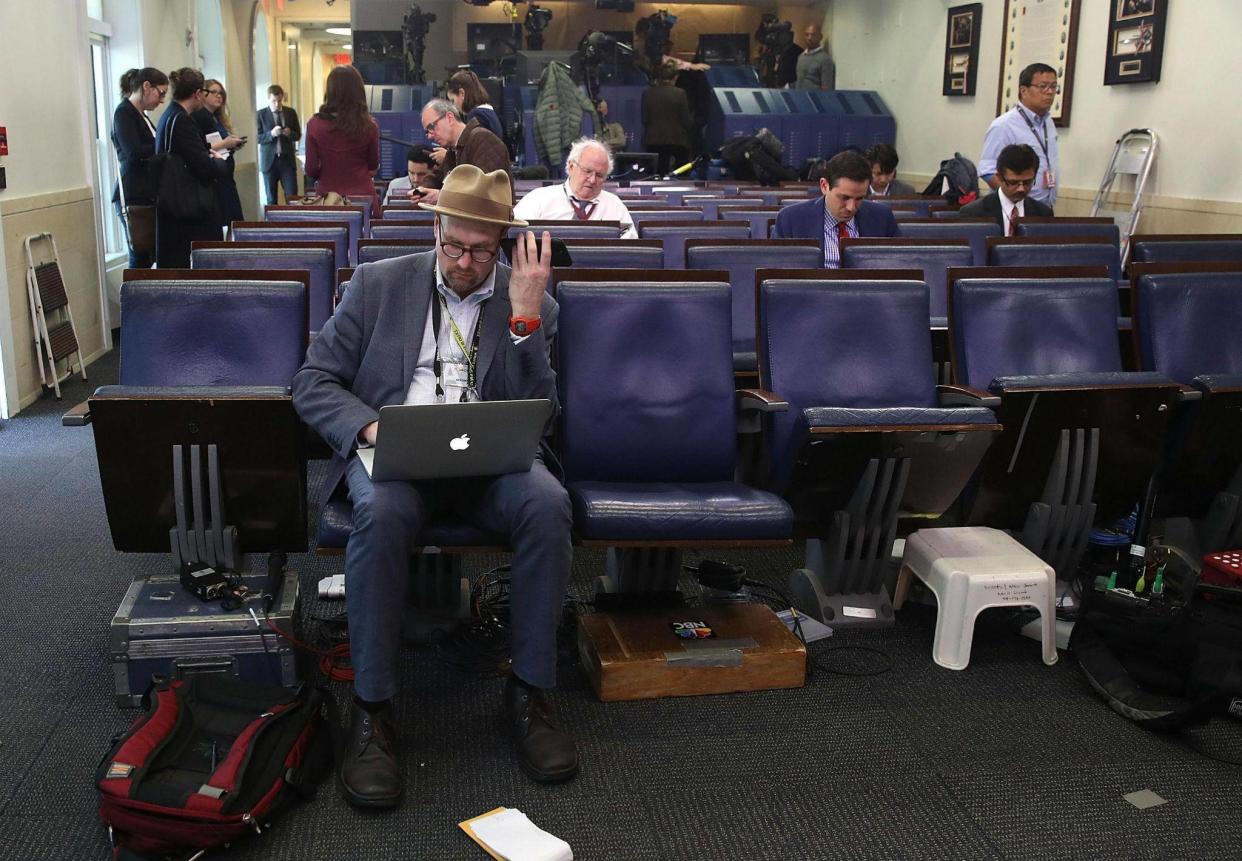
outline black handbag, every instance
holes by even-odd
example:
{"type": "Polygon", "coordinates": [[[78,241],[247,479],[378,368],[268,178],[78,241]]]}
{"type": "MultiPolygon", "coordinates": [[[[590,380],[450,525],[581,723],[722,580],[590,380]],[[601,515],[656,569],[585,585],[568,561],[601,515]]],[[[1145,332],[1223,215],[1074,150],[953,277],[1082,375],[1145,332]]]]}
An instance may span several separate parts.
{"type": "Polygon", "coordinates": [[[170,151],[173,130],[180,116],[176,116],[170,123],[165,135],[163,151],[155,154],[149,161],[149,176],[155,192],[157,208],[161,214],[182,221],[205,221],[215,218],[216,196],[214,183],[204,183],[191,173],[182,157],[170,151]]]}

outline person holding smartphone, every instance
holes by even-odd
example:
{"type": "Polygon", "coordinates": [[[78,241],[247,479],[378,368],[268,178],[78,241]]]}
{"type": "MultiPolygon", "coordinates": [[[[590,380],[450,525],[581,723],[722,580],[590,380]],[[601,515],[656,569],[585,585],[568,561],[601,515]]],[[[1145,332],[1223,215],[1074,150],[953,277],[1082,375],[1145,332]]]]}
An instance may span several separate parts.
{"type": "Polygon", "coordinates": [[[277,204],[277,184],[283,186],[286,203],[297,197],[297,167],[295,157],[296,145],[302,134],[297,113],[293,108],[284,105],[285,93],[281,85],[275,84],[268,87],[268,107],[257,112],[257,125],[259,140],[259,171],[263,175],[267,204],[277,204]]]}
{"type": "Polygon", "coordinates": [[[221,227],[226,229],[232,221],[245,220],[239,194],[234,177],[235,161],[231,155],[246,143],[246,138],[234,135],[227,106],[227,93],[222,83],[215,79],[206,79],[203,107],[195,113],[195,118],[203,130],[214,156],[225,162],[227,171],[217,181],[216,186],[221,227]]]}

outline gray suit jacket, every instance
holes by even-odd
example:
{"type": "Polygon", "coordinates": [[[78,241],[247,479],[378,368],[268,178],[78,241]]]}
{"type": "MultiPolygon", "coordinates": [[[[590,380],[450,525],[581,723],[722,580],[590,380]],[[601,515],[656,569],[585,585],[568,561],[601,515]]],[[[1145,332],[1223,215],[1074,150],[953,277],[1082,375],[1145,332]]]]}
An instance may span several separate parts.
{"type": "Polygon", "coordinates": [[[900,198],[912,198],[918,196],[913,186],[908,183],[895,179],[890,182],[887,197],[900,198]]]}
{"type": "MultiPolygon", "coordinates": [[[[403,403],[416,367],[435,285],[435,251],[361,265],[354,272],[344,299],[308,349],[306,361],[293,378],[293,403],[300,417],[323,437],[335,452],[321,496],[326,501],[344,476],[347,459],[356,448],[358,432],[377,419],[380,406],[403,403]]],[[[483,307],[478,362],[479,394],[484,400],[549,398],[558,411],[555,376],[550,363],[557,322],[557,306],[550,296],[543,296],[541,327],[517,345],[511,341],[508,322],[512,312],[508,293],[510,269],[498,263],[494,294],[483,307]]]]}

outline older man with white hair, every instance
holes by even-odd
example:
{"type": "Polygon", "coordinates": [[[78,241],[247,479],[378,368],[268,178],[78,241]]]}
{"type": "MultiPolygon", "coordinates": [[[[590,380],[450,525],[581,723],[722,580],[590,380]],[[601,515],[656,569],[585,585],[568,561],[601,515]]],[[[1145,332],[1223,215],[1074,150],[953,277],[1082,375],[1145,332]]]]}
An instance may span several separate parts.
{"type": "Polygon", "coordinates": [[[566,162],[567,182],[557,186],[546,186],[530,191],[517,203],[514,212],[516,219],[533,220],[620,221],[623,239],[637,239],[638,234],[627,208],[618,196],[604,189],[604,185],[614,166],[611,150],[602,141],[584,136],[573,143],[566,162]]]}

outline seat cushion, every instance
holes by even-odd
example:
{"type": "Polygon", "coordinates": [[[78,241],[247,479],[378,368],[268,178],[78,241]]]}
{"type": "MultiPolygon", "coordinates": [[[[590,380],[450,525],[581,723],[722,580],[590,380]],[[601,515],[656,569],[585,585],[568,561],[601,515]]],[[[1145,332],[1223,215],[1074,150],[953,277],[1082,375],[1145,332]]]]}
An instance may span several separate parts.
{"type": "Polygon", "coordinates": [[[802,418],[806,427],[849,427],[990,424],[997,420],[990,409],[978,407],[942,408],[907,407],[869,408],[813,407],[802,410],[802,418]]]}
{"type": "Polygon", "coordinates": [[[583,538],[595,540],[757,540],[790,538],[792,525],[791,507],[777,495],[732,482],[633,484],[585,481],[569,483],[568,489],[572,503],[575,529],[583,538]]]}
{"type": "MultiPolygon", "coordinates": [[[[507,546],[508,542],[505,537],[488,532],[461,521],[436,518],[423,529],[417,540],[417,546],[507,546]]],[[[352,513],[352,503],[346,498],[338,496],[331,499],[324,505],[319,522],[317,546],[321,549],[340,549],[346,546],[351,531],[352,513]]]]}

